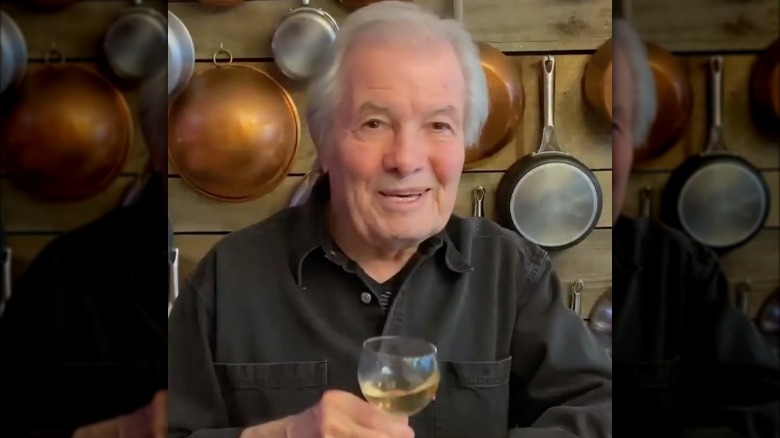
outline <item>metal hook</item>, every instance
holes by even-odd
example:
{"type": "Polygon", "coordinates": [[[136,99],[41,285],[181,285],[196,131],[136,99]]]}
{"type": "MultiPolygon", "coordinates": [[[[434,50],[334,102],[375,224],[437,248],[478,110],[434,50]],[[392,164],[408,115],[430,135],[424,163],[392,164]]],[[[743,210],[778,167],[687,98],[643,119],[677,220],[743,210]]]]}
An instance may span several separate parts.
{"type": "Polygon", "coordinates": [[[231,52],[223,47],[223,43],[221,41],[220,43],[220,48],[214,53],[213,58],[212,58],[215,65],[219,67],[220,66],[226,64],[231,64],[233,60],[233,56],[231,52]],[[226,54],[229,56],[229,60],[225,63],[221,64],[217,62],[217,56],[221,53],[226,54]]]}
{"type": "Polygon", "coordinates": [[[51,55],[59,55],[59,63],[62,64],[65,62],[65,55],[63,51],[57,48],[55,43],[51,43],[51,46],[44,56],[44,61],[46,65],[51,65],[51,55]]]}
{"type": "Polygon", "coordinates": [[[752,282],[749,278],[744,280],[737,285],[736,302],[736,306],[738,310],[744,314],[748,314],[749,304],[749,297],[748,293],[752,290],[752,282]]]}

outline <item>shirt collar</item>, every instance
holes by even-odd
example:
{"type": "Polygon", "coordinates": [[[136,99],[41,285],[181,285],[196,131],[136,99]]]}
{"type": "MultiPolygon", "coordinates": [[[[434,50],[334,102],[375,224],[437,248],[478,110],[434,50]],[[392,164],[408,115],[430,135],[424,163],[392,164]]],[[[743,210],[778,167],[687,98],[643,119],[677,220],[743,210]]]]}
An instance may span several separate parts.
{"type": "MultiPolygon", "coordinates": [[[[327,202],[330,196],[329,180],[326,174],[319,178],[313,187],[308,200],[303,204],[293,208],[300,209],[293,224],[290,237],[292,251],[290,262],[290,267],[298,285],[302,285],[302,274],[303,264],[307,257],[319,251],[327,258],[337,263],[342,262],[345,257],[335,246],[327,226],[327,202]]],[[[457,273],[463,273],[474,270],[452,240],[451,229],[452,219],[446,228],[421,243],[417,251],[427,257],[435,256],[443,247],[445,265],[450,270],[457,273]]]]}

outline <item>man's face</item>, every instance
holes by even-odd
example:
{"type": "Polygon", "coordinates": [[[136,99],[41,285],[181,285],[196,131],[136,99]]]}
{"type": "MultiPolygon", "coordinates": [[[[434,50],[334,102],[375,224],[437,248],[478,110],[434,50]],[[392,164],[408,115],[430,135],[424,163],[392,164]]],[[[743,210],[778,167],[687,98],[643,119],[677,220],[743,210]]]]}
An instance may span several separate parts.
{"type": "Polygon", "coordinates": [[[414,45],[399,43],[378,43],[359,42],[350,48],[344,60],[343,96],[336,110],[332,140],[319,150],[323,165],[330,175],[332,210],[367,242],[401,247],[418,243],[443,229],[453,210],[465,155],[463,127],[465,96],[465,85],[456,55],[450,45],[442,42],[414,45]]]}
{"type": "Polygon", "coordinates": [[[633,159],[633,116],[635,93],[633,79],[627,58],[619,45],[615,44],[613,52],[613,118],[612,123],[613,159],[613,203],[612,207],[613,223],[617,218],[622,208],[633,159]]]}

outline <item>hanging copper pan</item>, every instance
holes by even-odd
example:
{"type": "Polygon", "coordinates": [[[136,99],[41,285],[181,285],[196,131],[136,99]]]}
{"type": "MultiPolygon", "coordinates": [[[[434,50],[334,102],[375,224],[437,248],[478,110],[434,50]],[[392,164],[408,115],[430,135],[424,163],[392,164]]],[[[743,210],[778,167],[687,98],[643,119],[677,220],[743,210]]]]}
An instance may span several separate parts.
{"type": "Polygon", "coordinates": [[[750,82],[751,92],[754,101],[759,109],[761,118],[766,119],[767,125],[773,127],[777,130],[780,126],[780,39],[777,39],[771,44],[758,56],[752,69],[750,82]]]}
{"type": "Polygon", "coordinates": [[[74,201],[90,197],[106,188],[120,174],[132,140],[132,122],[128,106],[122,94],[108,81],[96,72],[83,67],[50,63],[51,55],[56,54],[64,61],[62,53],[55,50],[46,55],[47,66],[27,75],[5,117],[0,143],[5,169],[16,184],[33,196],[52,201],[74,201]]]}
{"type": "MultiPolygon", "coordinates": [[[[477,167],[486,159],[495,154],[513,140],[522,118],[524,109],[524,90],[516,68],[510,59],[499,50],[487,43],[478,42],[482,66],[486,77],[488,87],[490,106],[489,114],[481,134],[478,145],[466,150],[464,168],[469,169],[477,167]]],[[[463,23],[463,0],[453,0],[452,4],[455,19],[463,23]]]]}
{"type": "Polygon", "coordinates": [[[613,41],[611,37],[599,47],[596,51],[589,59],[586,65],[583,77],[583,91],[586,101],[597,114],[605,121],[611,121],[612,117],[612,47],[613,41]]]}
{"type": "Polygon", "coordinates": [[[240,202],[260,197],[274,189],[285,177],[291,165],[300,141],[301,131],[299,116],[293,100],[284,88],[267,73],[248,66],[232,65],[232,55],[221,47],[213,58],[215,67],[203,70],[194,75],[185,89],[173,101],[169,115],[168,145],[171,164],[185,182],[202,195],[221,201],[240,202]],[[221,52],[231,57],[227,63],[217,63],[217,57],[221,52]]]}

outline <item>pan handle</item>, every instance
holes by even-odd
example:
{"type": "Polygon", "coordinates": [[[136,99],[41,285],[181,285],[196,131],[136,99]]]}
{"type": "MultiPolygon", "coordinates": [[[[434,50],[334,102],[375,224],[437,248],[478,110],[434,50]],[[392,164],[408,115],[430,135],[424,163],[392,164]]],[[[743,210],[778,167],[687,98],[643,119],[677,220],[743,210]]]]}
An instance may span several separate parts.
{"type": "Polygon", "coordinates": [[[542,94],[544,121],[541,144],[537,152],[546,152],[550,151],[563,152],[558,144],[554,129],[554,119],[553,115],[554,105],[554,80],[555,60],[553,56],[548,55],[541,61],[542,79],[542,94]]]}
{"type": "Polygon", "coordinates": [[[584,287],[584,282],[579,277],[572,285],[571,289],[570,298],[570,309],[576,313],[577,315],[581,315],[581,299],[582,291],[584,287]]]}
{"type": "Polygon", "coordinates": [[[179,248],[172,248],[173,260],[170,265],[170,277],[168,305],[168,312],[169,316],[172,308],[173,304],[178,296],[179,288],[179,248]]]}
{"type": "Polygon", "coordinates": [[[710,57],[708,64],[710,71],[710,110],[711,124],[709,141],[705,152],[718,151],[723,151],[727,150],[723,140],[722,131],[722,104],[723,70],[723,59],[720,55],[710,57]]]}
{"type": "Polygon", "coordinates": [[[3,272],[2,283],[2,293],[0,296],[0,315],[1,317],[9,300],[12,292],[11,287],[11,267],[12,251],[10,247],[5,247],[0,250],[2,254],[2,268],[3,272]]]}
{"type": "Polygon", "coordinates": [[[738,310],[742,313],[746,315],[748,314],[749,304],[749,297],[748,292],[752,289],[752,285],[749,279],[747,279],[740,283],[737,288],[736,299],[736,306],[738,310]]]}
{"type": "Polygon", "coordinates": [[[475,187],[473,191],[473,199],[474,203],[473,208],[473,217],[484,217],[484,206],[483,204],[485,196],[485,188],[480,185],[475,187]]]}
{"type": "Polygon", "coordinates": [[[652,217],[652,193],[653,187],[648,185],[643,187],[640,191],[640,216],[643,217],[648,218],[652,217]]]}

